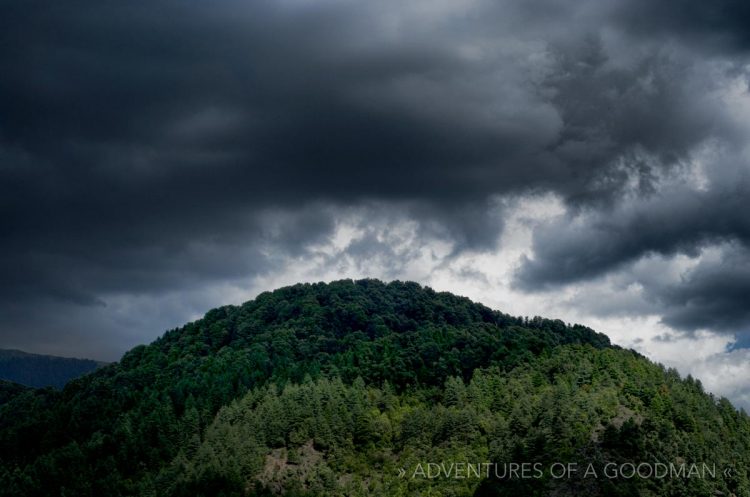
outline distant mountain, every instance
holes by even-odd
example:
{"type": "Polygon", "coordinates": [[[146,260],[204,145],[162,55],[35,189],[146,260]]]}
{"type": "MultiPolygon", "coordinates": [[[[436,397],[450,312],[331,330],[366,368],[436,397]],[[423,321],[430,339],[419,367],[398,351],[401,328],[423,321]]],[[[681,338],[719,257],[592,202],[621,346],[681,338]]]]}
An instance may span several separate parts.
{"type": "Polygon", "coordinates": [[[450,496],[478,497],[533,496],[750,496],[750,419],[727,401],[706,393],[699,381],[653,363],[636,352],[611,345],[607,337],[583,326],[550,319],[513,317],[449,293],[439,293],[411,282],[347,281],[324,284],[301,284],[266,293],[240,306],[226,306],[209,311],[204,318],[168,332],[149,345],[138,346],[113,363],[69,383],[62,391],[8,387],[9,400],[0,406],[0,496],[28,497],[69,496],[261,497],[450,496]],[[668,470],[668,477],[633,477],[636,466],[643,473],[668,470]]]}
{"type": "Polygon", "coordinates": [[[17,350],[0,349],[0,380],[5,380],[31,387],[52,387],[60,389],[69,381],[92,371],[105,363],[87,359],[68,358],[46,355],[33,354],[17,350]]]}

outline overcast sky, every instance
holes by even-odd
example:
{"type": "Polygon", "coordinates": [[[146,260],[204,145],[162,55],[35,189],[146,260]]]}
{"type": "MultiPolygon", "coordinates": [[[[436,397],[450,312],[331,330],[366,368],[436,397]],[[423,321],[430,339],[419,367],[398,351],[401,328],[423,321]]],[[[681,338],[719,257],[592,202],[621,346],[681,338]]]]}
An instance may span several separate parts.
{"type": "Polygon", "coordinates": [[[555,317],[596,327],[617,342],[702,379],[709,389],[750,407],[750,30],[750,3],[744,0],[244,0],[64,1],[0,0],[0,348],[111,360],[220,304],[241,303],[262,291],[297,282],[367,277],[411,280],[464,295],[511,314],[555,317]]]}

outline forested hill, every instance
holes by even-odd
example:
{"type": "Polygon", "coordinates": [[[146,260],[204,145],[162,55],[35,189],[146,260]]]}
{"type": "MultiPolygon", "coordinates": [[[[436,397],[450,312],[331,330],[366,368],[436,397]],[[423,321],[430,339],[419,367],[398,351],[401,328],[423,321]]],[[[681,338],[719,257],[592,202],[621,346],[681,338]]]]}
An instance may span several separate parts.
{"type": "Polygon", "coordinates": [[[16,350],[0,349],[0,379],[13,382],[32,387],[47,387],[62,388],[68,381],[94,370],[102,364],[94,360],[84,359],[67,358],[47,355],[33,354],[16,350]]]}
{"type": "Polygon", "coordinates": [[[227,306],[209,311],[204,318],[171,331],[149,345],[136,347],[117,362],[69,383],[62,392],[43,390],[13,391],[0,407],[0,495],[28,496],[79,495],[85,496],[400,495],[619,495],[714,495],[713,491],[747,496],[750,431],[747,415],[703,392],[700,383],[653,364],[634,352],[612,347],[607,337],[581,325],[569,326],[558,320],[515,318],[447,293],[438,293],[413,283],[347,280],[328,284],[301,284],[262,294],[241,306],[227,306]],[[544,477],[531,480],[465,479],[404,477],[398,471],[428,461],[517,461],[521,462],[643,460],[713,460],[716,464],[733,463],[734,473],[713,480],[616,480],[577,482],[544,477]]]}

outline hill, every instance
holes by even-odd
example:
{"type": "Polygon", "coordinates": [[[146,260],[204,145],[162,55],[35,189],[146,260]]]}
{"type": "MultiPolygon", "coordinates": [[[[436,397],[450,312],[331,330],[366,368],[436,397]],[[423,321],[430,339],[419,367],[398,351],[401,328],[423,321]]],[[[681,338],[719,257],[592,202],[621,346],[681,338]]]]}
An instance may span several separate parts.
{"type": "Polygon", "coordinates": [[[297,285],[266,293],[240,306],[226,306],[208,312],[204,318],[168,332],[151,344],[134,348],[117,362],[71,382],[62,391],[30,390],[15,394],[0,409],[0,495],[29,496],[71,495],[94,496],[390,495],[749,495],[747,467],[750,462],[750,421],[727,401],[705,393],[699,381],[654,364],[635,352],[613,347],[605,336],[585,327],[548,319],[512,317],[448,293],[438,293],[413,283],[362,280],[297,285]],[[691,464],[714,464],[716,475],[700,478],[686,472],[665,478],[636,478],[620,473],[603,475],[605,467],[625,468],[645,462],[679,470],[691,464]],[[599,478],[570,473],[562,479],[554,470],[558,463],[599,468],[599,478]],[[510,463],[528,465],[530,474],[502,472],[510,463]],[[468,468],[488,469],[467,476],[468,468]]]}
{"type": "Polygon", "coordinates": [[[92,360],[68,358],[46,355],[33,354],[16,350],[0,349],[0,379],[13,382],[32,387],[46,387],[63,388],[66,383],[72,379],[81,376],[94,370],[103,363],[92,360]]]}

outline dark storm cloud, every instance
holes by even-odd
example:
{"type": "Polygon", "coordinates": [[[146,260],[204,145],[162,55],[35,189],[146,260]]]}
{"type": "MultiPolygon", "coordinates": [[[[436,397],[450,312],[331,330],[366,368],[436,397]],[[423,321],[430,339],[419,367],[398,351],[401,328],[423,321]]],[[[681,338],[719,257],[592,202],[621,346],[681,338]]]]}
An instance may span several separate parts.
{"type": "Polygon", "coordinates": [[[750,244],[750,218],[746,215],[750,208],[750,186],[744,181],[708,192],[678,190],[624,204],[614,209],[589,210],[576,216],[567,215],[536,230],[533,242],[535,259],[525,259],[517,275],[519,285],[530,290],[547,285],[558,285],[586,280],[600,276],[649,254],[672,255],[679,253],[697,255],[702,247],[727,240],[734,240],[746,244],[750,244]]]}
{"type": "Polygon", "coordinates": [[[679,284],[660,289],[656,295],[665,308],[663,320],[669,326],[690,331],[703,328],[746,334],[750,333],[750,308],[747,304],[750,293],[750,250],[744,247],[731,246],[722,252],[720,260],[702,261],[687,273],[684,281],[679,284]]]}
{"type": "Polygon", "coordinates": [[[647,0],[632,0],[621,4],[614,10],[620,21],[639,34],[652,36],[656,35],[677,36],[704,46],[711,43],[715,49],[727,48],[742,50],[750,50],[750,4],[742,0],[724,0],[712,1],[690,0],[669,0],[656,2],[647,0]]]}
{"type": "Polygon", "coordinates": [[[561,54],[558,71],[547,82],[554,91],[553,100],[563,119],[564,125],[552,150],[556,159],[566,164],[573,171],[563,192],[572,203],[606,203],[616,200],[633,182],[637,193],[648,194],[653,187],[655,170],[678,167],[695,145],[715,133],[715,116],[708,103],[701,99],[688,84],[676,83],[690,77],[691,67],[685,61],[673,60],[669,56],[653,53],[626,67],[612,65],[600,41],[594,38],[575,45],[570,52],[561,54]]]}
{"type": "MultiPolygon", "coordinates": [[[[698,20],[699,6],[683,10],[673,22],[660,7],[634,0],[616,6],[601,2],[430,2],[180,1],[58,1],[0,2],[0,104],[0,308],[14,308],[16,317],[54,302],[100,309],[118,295],[148,295],[245,279],[277,269],[283,254],[303,258],[309,245],[332,234],[337,209],[382,203],[402,208],[401,215],[417,222],[421,233],[453,241],[456,251],[494,249],[503,226],[501,197],[553,191],[576,213],[617,208],[624,195],[655,195],[660,174],[678,169],[698,144],[728,132],[724,121],[705,96],[715,77],[702,74],[707,62],[681,45],[722,32],[735,50],[747,41],[736,20],[745,8],[731,3],[705,25],[698,20]],[[657,41],[664,32],[678,41],[662,48],[657,41]],[[631,21],[641,15],[652,15],[645,28],[631,21]]],[[[691,226],[688,219],[673,234],[675,242],[651,242],[629,237],[632,220],[615,221],[617,248],[598,235],[608,222],[595,216],[576,236],[541,230],[535,238],[536,259],[524,266],[520,280],[529,286],[595,276],[646,251],[671,252],[696,229],[708,237],[732,237],[734,226],[718,229],[691,226]],[[588,239],[596,259],[588,266],[569,253],[588,239]]],[[[2,334],[23,335],[29,324],[5,317],[2,334]]],[[[722,71],[734,70],[738,62],[717,48],[709,56],[728,62],[722,71]]],[[[88,326],[70,317],[70,326],[88,326]]]]}

